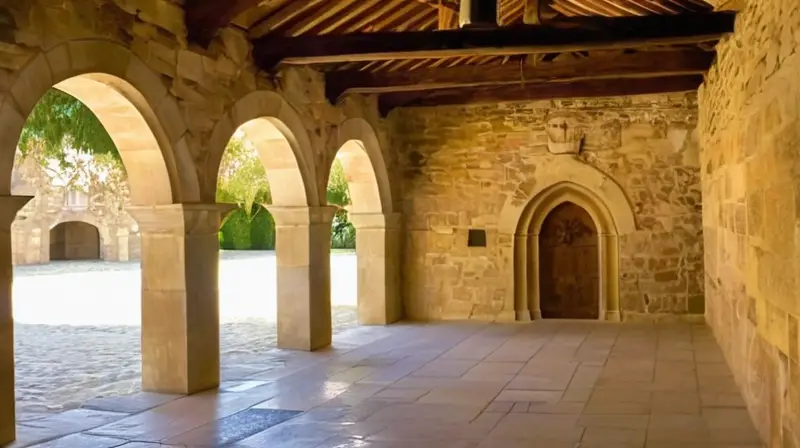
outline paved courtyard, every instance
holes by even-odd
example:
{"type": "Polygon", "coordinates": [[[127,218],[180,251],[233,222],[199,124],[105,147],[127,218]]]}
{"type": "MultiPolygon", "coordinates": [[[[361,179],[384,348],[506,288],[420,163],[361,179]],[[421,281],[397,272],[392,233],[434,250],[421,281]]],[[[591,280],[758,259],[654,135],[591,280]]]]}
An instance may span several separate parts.
{"type": "MultiPolygon", "coordinates": [[[[46,265],[16,267],[14,282],[16,385],[19,418],[23,420],[38,418],[44,413],[76,408],[92,398],[134,393],[140,389],[140,274],[138,262],[118,263],[92,262],[57,262],[46,265]]],[[[275,346],[276,321],[275,254],[268,252],[223,252],[220,267],[220,284],[221,342],[223,379],[265,369],[279,362],[266,354],[275,346]]],[[[335,332],[356,324],[356,259],[353,253],[336,253],[331,263],[335,332]]]]}
{"type": "Polygon", "coordinates": [[[734,448],[763,447],[721,353],[707,327],[682,325],[647,325],[550,321],[525,324],[441,323],[435,324],[400,324],[387,327],[351,327],[335,335],[334,349],[313,353],[267,350],[260,368],[231,374],[219,390],[186,397],[139,393],[129,397],[92,400],[85,407],[19,424],[19,441],[14,447],[29,446],[48,439],[41,447],[111,448],[201,447],[262,448],[360,447],[401,448],[411,447],[500,448],[529,447],[554,448],[734,448]]]}

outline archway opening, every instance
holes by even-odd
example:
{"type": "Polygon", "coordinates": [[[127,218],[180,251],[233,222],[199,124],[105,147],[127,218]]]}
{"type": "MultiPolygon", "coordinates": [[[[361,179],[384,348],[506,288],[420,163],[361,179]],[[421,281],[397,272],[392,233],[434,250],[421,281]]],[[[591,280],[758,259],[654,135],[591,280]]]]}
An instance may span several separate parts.
{"type": "Polygon", "coordinates": [[[332,325],[334,331],[343,329],[353,325],[357,322],[358,287],[358,271],[356,249],[356,230],[350,219],[349,209],[352,205],[349,183],[340,158],[336,157],[332,165],[326,191],[327,201],[329,205],[337,207],[331,225],[331,285],[332,325]]]}
{"type": "Polygon", "coordinates": [[[600,280],[598,253],[598,232],[592,218],[586,210],[571,202],[564,202],[553,209],[546,217],[539,234],[539,269],[541,314],[543,318],[598,319],[600,308],[599,296],[600,280]]]}
{"type": "Polygon", "coordinates": [[[350,238],[355,249],[355,257],[333,264],[332,277],[347,276],[345,282],[355,289],[349,290],[348,298],[334,296],[334,303],[357,304],[359,324],[385,324],[397,321],[402,313],[399,297],[397,269],[397,215],[391,213],[392,207],[390,196],[388,178],[379,144],[372,128],[362,120],[354,119],[344,123],[340,131],[340,145],[330,172],[328,190],[328,203],[346,209],[338,211],[333,224],[333,248],[336,249],[338,241],[350,238]],[[336,271],[337,265],[350,267],[348,273],[336,271]],[[330,194],[339,191],[346,193],[346,198],[339,194],[330,194]]]}
{"type": "Polygon", "coordinates": [[[264,350],[273,346],[276,341],[277,293],[276,260],[275,256],[276,240],[275,222],[267,207],[275,201],[273,184],[282,188],[291,188],[280,183],[287,176],[290,183],[293,177],[283,170],[292,171],[282,160],[285,140],[268,120],[256,120],[239,127],[225,147],[217,175],[216,202],[230,205],[231,209],[221,220],[219,236],[220,251],[219,272],[221,379],[226,380],[233,370],[238,373],[249,366],[263,364],[264,350]],[[275,173],[268,174],[258,144],[269,146],[279,155],[271,159],[265,152],[264,158],[270,162],[276,162],[275,173]],[[259,139],[263,136],[272,136],[272,139],[259,139]]]}
{"type": "Polygon", "coordinates": [[[161,144],[165,132],[152,123],[154,115],[140,93],[130,84],[111,75],[89,74],[63,80],[39,96],[37,103],[18,106],[27,118],[22,126],[13,163],[4,154],[2,163],[10,168],[0,185],[13,195],[34,196],[18,213],[12,228],[12,258],[14,262],[13,303],[16,394],[18,419],[27,419],[44,413],[79,407],[97,398],[134,393],[141,388],[141,279],[139,259],[138,226],[126,209],[127,205],[155,205],[172,203],[172,186],[161,144]],[[103,263],[80,263],[75,261],[103,258],[103,263]],[[56,265],[46,264],[51,260],[64,261],[56,265]]]}
{"type": "Polygon", "coordinates": [[[99,229],[93,225],[88,223],[77,221],[69,221],[58,224],[50,230],[50,243],[49,248],[51,261],[90,260],[101,260],[101,241],[99,229]]]}

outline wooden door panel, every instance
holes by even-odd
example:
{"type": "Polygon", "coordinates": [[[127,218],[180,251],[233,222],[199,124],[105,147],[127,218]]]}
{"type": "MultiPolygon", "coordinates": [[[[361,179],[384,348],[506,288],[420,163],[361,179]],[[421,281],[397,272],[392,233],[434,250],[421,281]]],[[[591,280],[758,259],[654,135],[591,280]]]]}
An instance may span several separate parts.
{"type": "Polygon", "coordinates": [[[599,282],[598,237],[594,223],[587,212],[575,204],[567,202],[553,209],[544,221],[539,237],[540,295],[540,304],[543,318],[576,318],[597,319],[599,315],[599,282]]]}

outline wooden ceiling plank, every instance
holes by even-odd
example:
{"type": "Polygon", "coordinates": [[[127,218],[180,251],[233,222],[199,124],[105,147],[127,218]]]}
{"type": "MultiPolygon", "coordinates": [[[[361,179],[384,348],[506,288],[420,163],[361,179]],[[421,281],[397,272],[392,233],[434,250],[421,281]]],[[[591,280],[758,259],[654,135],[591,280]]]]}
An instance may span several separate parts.
{"type": "Polygon", "coordinates": [[[562,6],[566,7],[575,12],[576,17],[577,16],[592,15],[597,14],[593,12],[588,8],[584,5],[574,3],[568,0],[562,0],[557,3],[554,3],[554,8],[557,7],[562,6]]]}
{"type": "Polygon", "coordinates": [[[259,38],[283,27],[297,17],[302,15],[305,11],[318,6],[328,0],[308,0],[304,2],[293,2],[288,5],[277,12],[261,21],[251,28],[248,34],[251,39],[259,38]]]}
{"type": "Polygon", "coordinates": [[[401,32],[417,30],[422,26],[424,26],[424,22],[433,20],[438,22],[438,14],[434,13],[433,15],[430,11],[422,10],[414,15],[413,15],[401,24],[393,28],[397,31],[401,32]],[[421,22],[423,25],[420,25],[421,22]]]}
{"type": "Polygon", "coordinates": [[[336,32],[343,26],[365,12],[382,2],[381,0],[367,0],[354,4],[352,4],[347,12],[336,17],[335,20],[327,24],[318,31],[317,34],[324,35],[336,32]]]}
{"type": "Polygon", "coordinates": [[[595,2],[595,4],[603,4],[606,8],[619,11],[619,15],[626,15],[637,16],[648,14],[647,10],[642,8],[636,3],[625,0],[584,0],[595,2]]]}
{"type": "Polygon", "coordinates": [[[394,109],[400,107],[426,107],[488,103],[530,101],[547,99],[605,97],[676,92],[687,92],[696,90],[703,83],[703,76],[692,75],[660,78],[622,79],[603,79],[555,84],[549,83],[517,85],[509,85],[484,89],[451,89],[428,92],[400,92],[381,95],[378,100],[380,112],[385,116],[394,109]]]}
{"type": "Polygon", "coordinates": [[[346,34],[356,33],[361,31],[368,25],[372,23],[376,20],[392,12],[399,4],[399,2],[395,0],[389,0],[381,3],[379,7],[375,8],[357,21],[348,26],[343,32],[346,34]]]}
{"type": "Polygon", "coordinates": [[[428,58],[526,54],[632,48],[661,45],[696,44],[715,41],[733,30],[735,14],[718,12],[686,15],[613,18],[586,17],[555,20],[544,26],[526,26],[499,28],[484,30],[458,30],[427,32],[385,33],[365,33],[336,36],[303,36],[291,38],[268,36],[255,41],[254,57],[263,69],[271,70],[280,62],[295,64],[313,64],[396,59],[424,59],[428,58]]]}
{"type": "Polygon", "coordinates": [[[441,0],[439,0],[438,9],[438,29],[441,30],[456,29],[459,25],[459,15],[457,11],[447,7],[445,5],[441,0]]]}
{"type": "MultiPolygon", "coordinates": [[[[327,8],[323,8],[318,13],[309,15],[307,19],[293,27],[285,34],[291,36],[295,36],[305,34],[324,22],[334,17],[349,6],[353,4],[356,0],[339,0],[327,8]]],[[[320,33],[312,33],[315,34],[322,34],[320,33]]]]}
{"type": "Polygon", "coordinates": [[[419,8],[418,3],[412,2],[406,2],[406,4],[400,8],[393,11],[382,19],[374,23],[374,25],[370,27],[376,31],[380,31],[388,29],[399,20],[408,14],[419,8]]]}
{"type": "Polygon", "coordinates": [[[535,66],[520,64],[518,60],[501,65],[461,65],[452,67],[420,69],[406,72],[376,73],[340,71],[326,73],[326,91],[332,103],[345,93],[378,94],[400,91],[415,91],[445,89],[460,87],[479,87],[525,83],[559,83],[595,79],[656,77],[704,74],[712,64],[714,53],[697,50],[674,51],[642,52],[631,54],[622,53],[571,60],[557,60],[553,62],[543,62],[535,66]]]}

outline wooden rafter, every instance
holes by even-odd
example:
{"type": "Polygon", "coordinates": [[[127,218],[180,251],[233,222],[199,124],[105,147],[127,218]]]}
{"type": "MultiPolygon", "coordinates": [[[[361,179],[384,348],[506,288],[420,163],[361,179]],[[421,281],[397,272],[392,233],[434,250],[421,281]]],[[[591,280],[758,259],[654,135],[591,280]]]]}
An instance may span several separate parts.
{"type": "Polygon", "coordinates": [[[378,33],[364,33],[336,36],[300,36],[291,38],[267,36],[254,41],[254,57],[263,69],[272,70],[278,63],[310,64],[399,59],[420,59],[446,57],[506,55],[646,47],[660,45],[695,44],[717,40],[733,30],[735,14],[719,12],[681,15],[613,18],[586,17],[565,19],[549,22],[545,25],[509,27],[484,30],[453,30],[432,32],[378,33]]]}
{"type": "Polygon", "coordinates": [[[378,100],[381,113],[385,116],[392,110],[399,107],[418,107],[488,103],[583,97],[600,97],[690,91],[696,90],[703,83],[703,76],[698,75],[655,78],[629,79],[607,79],[580,81],[565,83],[545,83],[518,85],[509,85],[480,89],[447,89],[424,92],[398,92],[381,95],[378,100]]]}
{"type": "Polygon", "coordinates": [[[706,73],[713,60],[715,53],[698,50],[643,52],[631,54],[620,53],[577,59],[558,60],[551,62],[541,62],[535,65],[528,65],[520,61],[499,65],[461,65],[453,67],[422,69],[413,71],[372,72],[360,71],[334,71],[326,73],[326,94],[333,104],[345,93],[378,94],[405,91],[421,91],[458,88],[472,88],[516,84],[564,83],[596,79],[615,79],[693,75],[706,73]]]}

